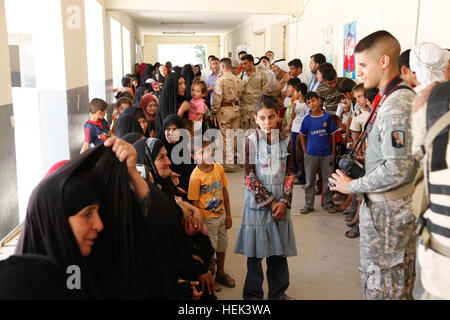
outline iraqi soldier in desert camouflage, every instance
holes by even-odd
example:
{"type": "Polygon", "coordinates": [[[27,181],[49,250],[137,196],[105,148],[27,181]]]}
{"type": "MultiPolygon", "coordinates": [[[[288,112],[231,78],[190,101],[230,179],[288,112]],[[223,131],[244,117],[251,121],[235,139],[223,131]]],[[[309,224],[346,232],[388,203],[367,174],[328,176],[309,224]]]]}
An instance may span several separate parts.
{"type": "Polygon", "coordinates": [[[252,129],[256,129],[256,124],[254,120],[253,112],[256,101],[262,94],[270,90],[270,85],[269,80],[264,71],[257,69],[254,65],[254,60],[253,56],[249,54],[242,57],[241,61],[242,61],[243,72],[241,72],[243,84],[243,95],[240,103],[241,107],[241,111],[240,128],[244,130],[252,129]]]}
{"type": "Polygon", "coordinates": [[[405,82],[401,82],[398,90],[389,90],[395,82],[399,81],[397,65],[400,52],[399,42],[387,31],[378,31],[361,40],[355,50],[358,63],[358,75],[363,81],[366,88],[379,87],[381,97],[376,110],[366,124],[365,129],[368,134],[365,169],[365,175],[358,179],[352,179],[338,169],[329,181],[337,186],[332,189],[346,194],[353,193],[365,196],[360,211],[360,268],[363,292],[366,299],[413,299],[412,293],[415,281],[415,217],[411,209],[412,194],[414,190],[413,181],[418,167],[411,153],[411,133],[410,118],[412,103],[415,95],[405,82]],[[386,88],[392,93],[385,98],[386,88]]]}
{"type": "Polygon", "coordinates": [[[233,172],[236,168],[234,164],[234,146],[227,142],[227,129],[239,129],[240,121],[240,111],[239,100],[242,95],[242,83],[240,79],[231,72],[231,60],[228,58],[223,58],[220,62],[220,70],[222,75],[218,77],[215,82],[212,109],[212,113],[216,116],[220,131],[221,131],[224,143],[223,153],[224,151],[224,167],[227,172],[233,172]]]}

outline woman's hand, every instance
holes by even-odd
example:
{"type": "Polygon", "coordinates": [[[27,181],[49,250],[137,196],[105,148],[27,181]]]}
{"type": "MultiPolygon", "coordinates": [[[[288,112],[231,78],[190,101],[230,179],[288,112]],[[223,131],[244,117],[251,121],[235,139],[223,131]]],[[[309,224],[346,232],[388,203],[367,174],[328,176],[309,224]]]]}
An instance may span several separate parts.
{"type": "Polygon", "coordinates": [[[126,161],[127,168],[130,175],[137,172],[136,165],[137,157],[137,153],[134,147],[130,144],[125,141],[120,139],[116,137],[112,137],[105,141],[104,144],[107,148],[112,146],[112,150],[120,162],[126,161]]]}
{"type": "Polygon", "coordinates": [[[130,144],[116,137],[113,137],[104,142],[105,147],[112,147],[112,151],[113,151],[120,162],[126,161],[126,164],[131,183],[134,189],[134,192],[138,200],[140,200],[146,197],[149,191],[149,187],[143,178],[141,177],[139,172],[136,167],[137,153],[134,147],[130,144]]]}
{"type": "Polygon", "coordinates": [[[176,186],[180,185],[179,184],[179,180],[180,174],[178,174],[175,172],[171,171],[170,176],[171,179],[173,184],[176,186]]]}
{"type": "Polygon", "coordinates": [[[186,201],[182,201],[180,205],[181,209],[182,207],[185,223],[191,223],[196,231],[199,231],[203,230],[203,219],[200,210],[186,201]]]}
{"type": "MultiPolygon", "coordinates": [[[[191,287],[192,285],[193,293],[192,300],[198,300],[200,299],[202,294],[203,294],[203,291],[197,292],[199,291],[195,288],[200,284],[198,281],[190,281],[191,287]]],[[[183,279],[178,279],[178,283],[182,283],[187,281],[183,279]]]]}
{"type": "Polygon", "coordinates": [[[211,273],[211,271],[208,271],[208,272],[199,276],[198,279],[201,285],[201,288],[202,292],[205,292],[205,285],[207,290],[207,291],[210,295],[213,294],[215,295],[215,283],[214,278],[211,273]]]}

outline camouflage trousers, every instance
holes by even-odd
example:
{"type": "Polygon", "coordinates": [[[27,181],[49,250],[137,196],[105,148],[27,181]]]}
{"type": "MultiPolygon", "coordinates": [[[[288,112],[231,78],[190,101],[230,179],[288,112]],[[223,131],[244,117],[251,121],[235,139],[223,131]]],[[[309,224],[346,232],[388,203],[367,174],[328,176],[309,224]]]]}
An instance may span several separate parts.
{"type": "Polygon", "coordinates": [[[360,209],[360,268],[363,293],[366,300],[413,300],[412,294],[415,282],[415,217],[411,210],[411,196],[398,200],[372,202],[365,199],[360,209]]]}
{"type": "Polygon", "coordinates": [[[236,147],[235,140],[231,141],[227,141],[226,129],[239,129],[239,125],[240,111],[239,105],[234,106],[222,106],[216,115],[219,127],[222,134],[223,140],[223,158],[224,164],[234,164],[234,156],[236,152],[236,147]]]}
{"type": "Polygon", "coordinates": [[[254,120],[253,109],[250,110],[247,106],[243,105],[240,110],[240,128],[244,130],[252,129],[256,129],[258,127],[257,126],[254,120]]]}

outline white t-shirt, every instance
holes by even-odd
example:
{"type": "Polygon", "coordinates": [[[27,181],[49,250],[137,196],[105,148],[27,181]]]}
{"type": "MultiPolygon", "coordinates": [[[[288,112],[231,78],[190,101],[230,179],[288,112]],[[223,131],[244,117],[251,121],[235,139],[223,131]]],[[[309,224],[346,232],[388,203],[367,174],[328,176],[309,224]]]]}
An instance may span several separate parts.
{"type": "Polygon", "coordinates": [[[301,103],[297,100],[296,102],[295,100],[295,117],[292,123],[291,132],[299,132],[300,130],[303,119],[309,112],[311,110],[307,107],[306,103],[301,103]]]}

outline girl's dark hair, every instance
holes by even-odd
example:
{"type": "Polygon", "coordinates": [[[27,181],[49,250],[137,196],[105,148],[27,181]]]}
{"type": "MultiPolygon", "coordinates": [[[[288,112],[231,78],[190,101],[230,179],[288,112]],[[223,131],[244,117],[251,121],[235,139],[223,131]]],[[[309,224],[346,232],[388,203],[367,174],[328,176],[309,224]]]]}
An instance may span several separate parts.
{"type": "Polygon", "coordinates": [[[278,102],[277,100],[274,96],[267,94],[262,94],[258,99],[255,104],[254,112],[255,116],[261,109],[265,108],[270,109],[274,109],[278,114],[279,108],[278,102]]]}
{"type": "Polygon", "coordinates": [[[118,92],[117,93],[115,97],[117,101],[119,99],[123,97],[124,97],[128,98],[131,102],[131,105],[134,100],[134,96],[128,91],[120,91],[118,92]]]}
{"type": "Polygon", "coordinates": [[[120,98],[116,101],[115,106],[117,108],[121,106],[123,104],[129,104],[131,106],[133,105],[129,98],[125,97],[122,97],[120,98]]]}

